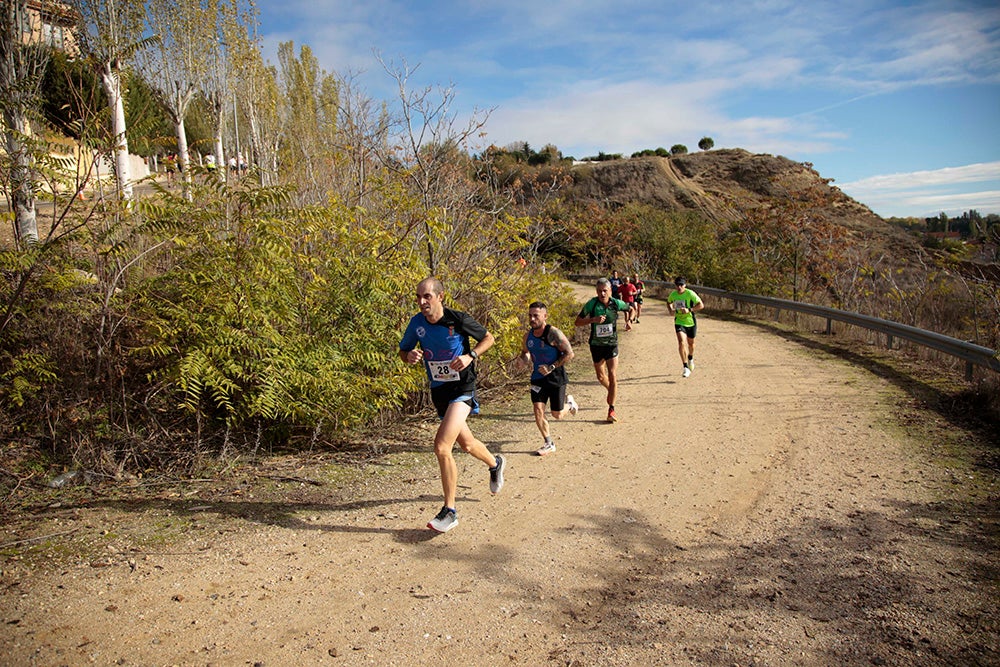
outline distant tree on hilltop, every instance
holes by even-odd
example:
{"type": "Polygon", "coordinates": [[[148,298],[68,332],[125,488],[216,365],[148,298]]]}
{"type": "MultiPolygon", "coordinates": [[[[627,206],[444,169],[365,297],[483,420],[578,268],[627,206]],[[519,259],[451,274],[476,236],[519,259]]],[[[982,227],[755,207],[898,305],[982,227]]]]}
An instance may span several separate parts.
{"type": "Polygon", "coordinates": [[[597,156],[590,156],[582,158],[583,161],[589,161],[598,162],[618,160],[623,159],[623,154],[619,153],[607,153],[600,151],[597,156]]]}
{"type": "Polygon", "coordinates": [[[632,153],[631,157],[635,158],[637,157],[654,156],[665,157],[669,156],[669,151],[661,146],[655,149],[645,149],[632,153]]]}
{"type": "Polygon", "coordinates": [[[714,140],[710,137],[705,136],[701,139],[698,144],[699,149],[706,151],[711,150],[714,146],[714,140]]]}
{"type": "Polygon", "coordinates": [[[676,144],[671,147],[670,151],[671,155],[684,155],[688,153],[688,149],[685,145],[681,144],[676,144]]]}

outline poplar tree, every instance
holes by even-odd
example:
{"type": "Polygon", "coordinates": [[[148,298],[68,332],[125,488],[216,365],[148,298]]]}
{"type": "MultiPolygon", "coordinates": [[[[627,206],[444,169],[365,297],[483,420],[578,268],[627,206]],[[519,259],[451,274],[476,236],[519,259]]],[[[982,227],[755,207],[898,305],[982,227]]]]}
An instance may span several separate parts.
{"type": "Polygon", "coordinates": [[[174,125],[178,148],[178,160],[185,186],[191,182],[191,161],[185,125],[185,118],[195,94],[207,75],[208,63],[206,55],[217,37],[215,31],[217,6],[214,0],[147,0],[146,7],[147,28],[153,36],[153,44],[143,51],[140,62],[143,73],[154,87],[174,125]]]}
{"type": "Polygon", "coordinates": [[[226,128],[227,111],[235,101],[233,91],[235,86],[236,64],[234,60],[245,50],[239,43],[248,40],[247,28],[252,22],[252,4],[241,0],[206,0],[205,6],[207,18],[215,17],[214,36],[205,46],[206,74],[200,81],[201,91],[210,108],[213,139],[213,153],[220,169],[224,169],[226,164],[226,152],[224,148],[223,136],[226,128]]]}
{"type": "Polygon", "coordinates": [[[332,184],[330,172],[337,154],[337,122],[339,102],[339,85],[336,78],[321,68],[311,49],[303,44],[296,56],[294,43],[286,42],[279,45],[278,54],[284,103],[283,110],[284,139],[279,158],[284,174],[298,186],[298,194],[303,203],[317,203],[326,200],[332,184]]]}
{"type": "Polygon", "coordinates": [[[107,98],[112,131],[116,181],[122,198],[128,202],[133,198],[132,178],[129,163],[129,152],[125,111],[125,86],[127,66],[143,43],[143,3],[130,0],[78,0],[78,6],[81,17],[80,40],[100,77],[102,87],[107,98]]]}
{"type": "Polygon", "coordinates": [[[21,244],[35,243],[38,239],[34,161],[29,118],[38,107],[40,86],[48,56],[48,50],[40,45],[27,43],[22,38],[22,28],[30,25],[25,2],[18,0],[0,0],[0,107],[2,111],[5,157],[7,162],[8,186],[15,223],[16,237],[21,244]]]}
{"type": "Polygon", "coordinates": [[[234,98],[237,109],[236,117],[244,121],[239,128],[234,127],[234,135],[240,136],[239,131],[244,127],[249,140],[249,159],[256,168],[263,186],[277,184],[278,162],[278,148],[283,135],[279,112],[281,105],[280,91],[275,70],[263,61],[254,21],[246,27],[246,32],[229,41],[229,52],[234,91],[234,98]]]}

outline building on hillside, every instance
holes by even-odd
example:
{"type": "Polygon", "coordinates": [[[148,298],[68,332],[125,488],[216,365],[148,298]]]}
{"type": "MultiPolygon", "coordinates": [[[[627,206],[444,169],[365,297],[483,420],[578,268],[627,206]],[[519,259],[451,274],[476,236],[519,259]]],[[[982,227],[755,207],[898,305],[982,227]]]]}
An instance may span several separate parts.
{"type": "Polygon", "coordinates": [[[52,0],[23,0],[18,12],[20,20],[20,29],[23,44],[44,44],[64,51],[71,56],[77,55],[79,51],[74,32],[79,24],[80,14],[69,4],[52,0]]]}
{"type": "MultiPolygon", "coordinates": [[[[22,44],[44,44],[63,51],[71,57],[79,56],[80,50],[76,35],[81,19],[79,12],[69,3],[55,0],[13,0],[22,44]]],[[[107,156],[99,156],[70,139],[60,136],[48,136],[53,156],[63,161],[65,165],[65,183],[42,183],[41,190],[49,191],[52,184],[58,189],[72,189],[74,180],[82,173],[91,173],[98,179],[108,179],[113,172],[113,164],[107,156]]],[[[144,158],[130,154],[131,172],[136,179],[149,176],[149,170],[144,158]]],[[[32,131],[29,124],[28,133],[32,131]]]]}

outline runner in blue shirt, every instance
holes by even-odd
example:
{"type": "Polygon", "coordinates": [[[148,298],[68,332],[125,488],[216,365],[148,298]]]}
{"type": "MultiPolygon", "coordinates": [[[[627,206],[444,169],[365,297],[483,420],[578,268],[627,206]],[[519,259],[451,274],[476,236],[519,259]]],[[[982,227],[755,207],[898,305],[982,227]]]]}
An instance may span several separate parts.
{"type": "Polygon", "coordinates": [[[613,270],[609,279],[611,290],[611,297],[614,299],[620,299],[620,288],[624,281],[620,276],[618,270],[613,270]]]}
{"type": "Polygon", "coordinates": [[[430,383],[432,400],[442,421],[436,433],[434,446],[441,473],[444,501],[443,509],[426,525],[435,532],[446,532],[458,524],[455,504],[457,485],[457,467],[452,452],[456,440],[462,449],[489,466],[491,494],[499,493],[504,483],[503,475],[505,460],[500,454],[492,455],[484,444],[473,435],[467,423],[467,417],[480,411],[475,395],[476,374],[475,361],[494,344],[495,338],[481,324],[468,314],[444,307],[444,287],[439,279],[425,278],[417,287],[417,300],[421,312],[412,317],[399,344],[399,356],[404,362],[412,364],[424,362],[430,383]],[[478,342],[470,347],[470,337],[478,342]]]}
{"type": "Polygon", "coordinates": [[[567,413],[576,415],[578,406],[572,395],[567,394],[568,377],[564,366],[575,357],[571,344],[563,332],[547,323],[548,312],[545,303],[535,301],[528,306],[529,329],[524,335],[521,354],[516,360],[518,366],[522,367],[531,362],[533,369],[530,382],[530,391],[535,421],[544,440],[542,447],[536,451],[536,455],[543,456],[556,451],[556,447],[550,436],[549,425],[545,417],[546,403],[550,405],[552,418],[560,421],[567,413]]]}

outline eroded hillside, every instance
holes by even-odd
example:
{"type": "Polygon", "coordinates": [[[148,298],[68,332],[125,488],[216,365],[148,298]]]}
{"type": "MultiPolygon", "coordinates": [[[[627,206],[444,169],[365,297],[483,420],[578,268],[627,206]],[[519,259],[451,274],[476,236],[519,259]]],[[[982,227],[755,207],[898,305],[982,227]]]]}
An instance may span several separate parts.
{"type": "Polygon", "coordinates": [[[917,250],[912,238],[883,220],[866,206],[846,195],[806,163],[795,162],[784,157],[753,153],[740,149],[720,149],[671,157],[647,157],[580,165],[574,168],[574,185],[569,197],[621,205],[633,202],[644,203],[671,211],[697,211],[720,223],[735,219],[743,211],[770,202],[785,200],[810,201],[810,214],[846,228],[856,235],[880,239],[892,245],[895,251],[917,250]]]}

